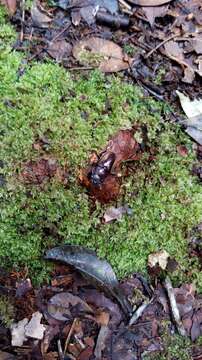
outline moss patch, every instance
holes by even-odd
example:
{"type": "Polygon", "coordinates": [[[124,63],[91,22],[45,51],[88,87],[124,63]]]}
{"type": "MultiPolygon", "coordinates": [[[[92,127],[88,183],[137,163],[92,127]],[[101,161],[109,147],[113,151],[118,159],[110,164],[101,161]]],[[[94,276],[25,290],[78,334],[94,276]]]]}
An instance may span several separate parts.
{"type": "Polygon", "coordinates": [[[46,248],[62,243],[81,244],[95,249],[99,255],[108,259],[120,277],[134,271],[146,272],[147,254],[162,249],[167,250],[180,264],[180,274],[185,275],[188,268],[192,267],[190,277],[200,283],[197,263],[192,264],[187,252],[187,236],[192,227],[201,220],[202,206],[202,198],[201,187],[190,173],[194,157],[192,150],[192,143],[179,127],[168,123],[169,110],[166,105],[144,97],[139,88],[127,84],[117,76],[105,77],[97,71],[90,72],[85,76],[71,76],[60,66],[51,62],[26,64],[23,60],[23,55],[11,50],[9,45],[14,39],[15,33],[2,19],[4,25],[3,40],[0,34],[2,49],[0,67],[1,82],[0,87],[0,158],[4,166],[0,168],[0,173],[6,178],[6,185],[0,188],[1,209],[0,220],[0,255],[2,264],[16,267],[27,265],[36,280],[40,281],[46,274],[47,266],[41,259],[46,248]],[[96,204],[96,208],[92,213],[92,208],[85,190],[78,185],[78,170],[85,165],[92,150],[100,150],[106,143],[109,137],[119,129],[129,127],[136,122],[146,124],[148,128],[150,144],[158,151],[155,161],[149,163],[145,158],[138,162],[124,181],[121,195],[117,204],[127,204],[133,211],[133,216],[125,217],[119,222],[107,225],[101,225],[100,220],[106,208],[96,204]],[[37,159],[45,154],[49,154],[69,169],[69,181],[67,186],[63,186],[57,179],[53,178],[41,187],[33,185],[23,185],[18,176],[25,161],[37,159]],[[49,148],[39,151],[33,149],[33,145],[42,135],[49,139],[49,148]],[[187,157],[179,156],[175,146],[185,144],[189,151],[187,157]]]}

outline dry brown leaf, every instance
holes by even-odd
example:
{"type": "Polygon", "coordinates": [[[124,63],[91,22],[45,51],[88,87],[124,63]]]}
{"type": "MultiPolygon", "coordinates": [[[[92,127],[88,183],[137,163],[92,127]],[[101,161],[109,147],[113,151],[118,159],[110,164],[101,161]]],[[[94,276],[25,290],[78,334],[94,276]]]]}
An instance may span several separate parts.
{"type": "Polygon", "coordinates": [[[111,138],[112,139],[108,142],[105,153],[114,153],[116,157],[113,166],[113,171],[118,171],[122,162],[130,160],[138,160],[140,156],[138,153],[140,147],[138,143],[134,138],[134,131],[131,129],[127,129],[125,130],[121,130],[111,138]]]}
{"type": "Polygon", "coordinates": [[[143,7],[143,10],[151,26],[153,26],[156,17],[164,17],[162,16],[166,15],[168,9],[168,5],[163,5],[165,6],[149,6],[143,7]]]}
{"type": "Polygon", "coordinates": [[[183,82],[190,84],[192,84],[195,78],[195,72],[192,68],[188,67],[187,66],[184,70],[184,77],[182,79],[183,82]]]}
{"type": "Polygon", "coordinates": [[[111,41],[96,37],[92,37],[86,40],[82,40],[76,43],[73,48],[73,56],[78,60],[80,64],[87,66],[98,67],[102,71],[107,73],[112,72],[116,72],[127,69],[131,60],[131,59],[126,56],[123,52],[120,46],[111,41]]]}
{"type": "Polygon", "coordinates": [[[184,59],[183,49],[180,48],[178,44],[178,43],[173,40],[169,40],[171,41],[167,41],[164,45],[165,50],[168,56],[170,55],[175,57],[181,60],[185,60],[184,59]]]}
{"type": "Polygon", "coordinates": [[[66,40],[62,39],[63,40],[59,40],[51,42],[47,50],[48,54],[58,62],[62,62],[61,61],[66,59],[70,56],[72,49],[72,47],[66,40]]]}
{"type": "Polygon", "coordinates": [[[41,28],[47,28],[49,27],[51,22],[52,22],[52,18],[43,8],[37,1],[34,1],[31,10],[31,17],[34,25],[41,28]]]}
{"type": "Polygon", "coordinates": [[[193,48],[197,54],[202,54],[202,38],[201,34],[199,35],[192,40],[192,44],[193,48]]]}
{"type": "Polygon", "coordinates": [[[54,319],[62,321],[67,321],[67,317],[71,317],[71,307],[79,306],[79,310],[85,312],[89,313],[93,313],[93,312],[91,308],[87,303],[82,300],[77,296],[71,295],[73,294],[66,292],[62,292],[64,293],[59,293],[54,296],[49,300],[48,307],[48,311],[49,313],[54,319]]]}
{"type": "Polygon", "coordinates": [[[3,5],[5,5],[7,7],[8,11],[11,16],[16,12],[16,8],[17,2],[16,0],[0,0],[0,4],[3,5]]]}

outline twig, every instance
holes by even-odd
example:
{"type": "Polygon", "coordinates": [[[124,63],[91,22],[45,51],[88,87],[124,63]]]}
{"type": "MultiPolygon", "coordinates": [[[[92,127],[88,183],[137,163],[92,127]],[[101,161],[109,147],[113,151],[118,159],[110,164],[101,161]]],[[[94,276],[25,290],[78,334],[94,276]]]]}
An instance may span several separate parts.
{"type": "Polygon", "coordinates": [[[176,300],[173,288],[169,277],[167,276],[165,280],[164,285],[167,291],[168,296],[170,303],[172,314],[174,320],[178,331],[181,336],[187,336],[186,331],[180,317],[179,311],[176,300]]]}
{"type": "Polygon", "coordinates": [[[57,342],[58,352],[59,358],[60,360],[64,360],[64,353],[63,353],[60,339],[59,338],[57,342]]]}
{"type": "Polygon", "coordinates": [[[149,52],[145,57],[146,59],[150,57],[154,52],[167,42],[179,36],[180,35],[175,35],[177,34],[173,35],[167,38],[160,43],[154,48],[150,51],[149,52]]]}
{"type": "Polygon", "coordinates": [[[67,30],[68,30],[68,29],[71,25],[71,23],[69,23],[57,34],[56,35],[51,41],[50,40],[49,46],[56,40],[67,30]]]}
{"type": "Polygon", "coordinates": [[[133,325],[136,321],[140,318],[144,311],[147,307],[153,300],[153,297],[151,300],[147,300],[140,305],[136,311],[134,313],[131,318],[129,322],[129,326],[133,325]]]}
{"type": "Polygon", "coordinates": [[[91,70],[96,68],[94,67],[90,66],[92,67],[88,66],[84,67],[85,66],[81,67],[83,66],[79,67],[67,67],[68,71],[72,71],[83,70],[91,70]]]}
{"type": "Polygon", "coordinates": [[[24,36],[24,28],[25,12],[25,0],[22,0],[21,5],[22,12],[21,23],[21,29],[20,36],[20,40],[22,43],[24,36]]]}
{"type": "Polygon", "coordinates": [[[124,0],[119,0],[119,3],[125,8],[130,11],[132,10],[131,6],[124,0]]]}
{"type": "Polygon", "coordinates": [[[67,348],[68,346],[73,332],[77,321],[77,318],[74,318],[74,319],[69,332],[65,342],[64,353],[65,354],[66,354],[67,348]]]}

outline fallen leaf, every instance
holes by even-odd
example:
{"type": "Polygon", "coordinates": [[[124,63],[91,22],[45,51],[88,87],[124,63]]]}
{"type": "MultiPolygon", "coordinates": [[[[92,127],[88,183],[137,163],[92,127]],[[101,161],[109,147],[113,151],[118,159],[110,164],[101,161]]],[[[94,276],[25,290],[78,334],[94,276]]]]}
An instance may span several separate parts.
{"type": "Polygon", "coordinates": [[[46,328],[42,323],[41,325],[41,320],[43,315],[40,312],[36,312],[32,314],[32,318],[31,319],[27,325],[25,325],[25,336],[28,337],[40,340],[43,339],[44,333],[44,332],[46,328]]]}
{"type": "Polygon", "coordinates": [[[167,14],[168,6],[166,5],[164,6],[150,6],[144,7],[142,8],[151,26],[153,26],[153,25],[155,21],[156,17],[162,17],[167,14]]]}
{"type": "Polygon", "coordinates": [[[106,147],[106,149],[103,153],[102,157],[106,156],[106,153],[114,153],[115,155],[115,160],[112,169],[112,171],[118,171],[120,167],[122,162],[134,160],[138,160],[140,157],[140,147],[139,143],[135,140],[134,135],[135,132],[131,129],[128,129],[124,130],[119,130],[109,141],[106,147]]]}
{"type": "Polygon", "coordinates": [[[58,62],[60,62],[64,60],[68,60],[72,50],[72,46],[65,40],[63,39],[61,40],[57,39],[59,40],[51,42],[50,43],[47,50],[48,54],[58,62]]]}
{"type": "Polygon", "coordinates": [[[0,359],[3,360],[15,360],[15,359],[17,360],[17,357],[14,355],[10,353],[6,352],[4,352],[0,350],[0,359]]]}
{"type": "Polygon", "coordinates": [[[50,16],[40,4],[38,1],[34,1],[31,8],[31,16],[33,23],[33,25],[42,28],[46,28],[50,27],[50,23],[52,22],[52,17],[50,17],[50,16]]]}
{"type": "Polygon", "coordinates": [[[123,294],[120,288],[119,289],[119,284],[115,274],[112,268],[108,262],[104,260],[100,260],[92,250],[80,246],[65,245],[57,247],[47,251],[44,259],[60,261],[73,266],[83,274],[83,275],[91,280],[91,282],[100,287],[109,295],[115,297],[121,306],[126,315],[131,312],[131,307],[129,303],[123,294]]]}
{"type": "Polygon", "coordinates": [[[121,320],[123,320],[123,316],[118,305],[111,300],[102,293],[98,292],[98,290],[94,289],[84,289],[83,292],[83,296],[82,298],[89,304],[91,304],[96,307],[106,309],[110,314],[110,326],[114,326],[116,328],[119,323],[120,325],[121,320]]]}
{"type": "Polygon", "coordinates": [[[173,40],[169,40],[171,41],[167,41],[164,45],[165,50],[168,56],[170,55],[179,59],[184,60],[184,58],[183,49],[180,48],[178,44],[178,43],[173,40]]]}
{"type": "Polygon", "coordinates": [[[73,48],[73,56],[83,65],[87,66],[98,67],[102,71],[107,73],[110,72],[116,72],[127,69],[129,67],[130,59],[125,56],[120,46],[111,41],[96,37],[92,37],[86,40],[82,40],[76,43],[73,48]]]}
{"type": "Polygon", "coordinates": [[[26,318],[24,318],[24,319],[18,322],[11,325],[11,335],[12,339],[11,342],[12,346],[19,346],[19,347],[23,346],[23,344],[27,339],[26,335],[25,334],[25,327],[28,323],[29,320],[26,318]]]}
{"type": "Polygon", "coordinates": [[[3,5],[5,5],[6,6],[8,10],[10,15],[13,16],[16,11],[17,1],[15,0],[0,0],[0,4],[3,5]]]}
{"type": "Polygon", "coordinates": [[[73,295],[72,294],[67,292],[64,292],[62,293],[57,294],[50,299],[48,303],[48,311],[51,316],[55,319],[61,321],[67,321],[68,318],[71,318],[71,308],[74,307],[78,306],[78,312],[94,313],[91,307],[77,296],[73,295]]]}
{"type": "Polygon", "coordinates": [[[114,220],[120,220],[124,214],[131,214],[131,211],[133,211],[126,206],[122,206],[118,208],[112,207],[108,208],[104,214],[103,218],[105,223],[108,223],[114,220]]]}
{"type": "Polygon", "coordinates": [[[176,91],[176,92],[179,97],[181,105],[184,111],[187,116],[187,118],[185,122],[185,125],[187,125],[187,129],[185,131],[197,142],[201,145],[202,145],[202,99],[196,99],[192,101],[182,93],[178,91],[176,91]]]}
{"type": "Polygon", "coordinates": [[[201,34],[199,35],[192,40],[192,44],[193,48],[197,54],[202,54],[202,39],[201,34]]]}
{"type": "Polygon", "coordinates": [[[190,84],[192,84],[195,78],[195,72],[192,68],[188,67],[187,66],[184,70],[184,77],[182,79],[183,82],[190,84]]]}
{"type": "Polygon", "coordinates": [[[152,268],[156,266],[157,265],[159,265],[162,270],[165,270],[167,266],[168,260],[170,256],[167,252],[168,251],[163,250],[158,252],[150,254],[148,257],[148,266],[152,268]]]}
{"type": "Polygon", "coordinates": [[[143,6],[159,6],[165,4],[169,2],[171,2],[171,0],[130,0],[130,2],[136,5],[143,6]]]}

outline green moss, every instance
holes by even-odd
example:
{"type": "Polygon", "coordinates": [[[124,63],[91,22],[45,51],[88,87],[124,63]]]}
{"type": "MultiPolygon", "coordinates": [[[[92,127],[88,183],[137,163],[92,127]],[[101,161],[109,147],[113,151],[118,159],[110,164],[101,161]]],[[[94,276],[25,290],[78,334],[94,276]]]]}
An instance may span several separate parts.
{"type": "Polygon", "coordinates": [[[143,354],[143,360],[189,360],[193,357],[191,355],[193,346],[201,346],[202,338],[202,337],[200,337],[196,340],[194,345],[190,338],[186,337],[183,337],[178,334],[171,334],[170,328],[172,324],[168,321],[164,320],[161,325],[161,338],[162,350],[163,351],[146,354],[148,353],[143,354]]]}
{"type": "Polygon", "coordinates": [[[0,296],[0,324],[2,324],[7,327],[11,327],[10,326],[14,320],[15,310],[14,312],[14,307],[11,303],[9,299],[5,296],[0,296]]]}
{"type": "Polygon", "coordinates": [[[99,255],[108,259],[120,277],[134,271],[146,272],[147,254],[162,249],[166,250],[180,263],[180,272],[176,274],[176,281],[183,277],[187,268],[192,264],[192,273],[190,279],[194,279],[199,285],[198,263],[190,261],[187,250],[187,234],[201,220],[202,206],[202,198],[201,187],[190,173],[194,157],[191,141],[177,125],[168,124],[169,110],[166,105],[144,97],[139,88],[125,83],[117,76],[105,77],[97,71],[90,72],[85,76],[71,76],[62,67],[51,62],[26,64],[23,60],[24,55],[10,50],[10,28],[4,35],[8,45],[1,54],[0,71],[1,82],[0,87],[0,158],[4,163],[4,168],[0,168],[0,172],[4,174],[7,182],[5,187],[0,188],[1,211],[0,218],[0,256],[2,265],[17,266],[27,265],[35,279],[40,280],[45,276],[48,265],[41,260],[46,248],[62,243],[81,244],[95,249],[99,255]],[[155,161],[148,162],[146,156],[134,165],[134,170],[123,182],[122,193],[116,205],[127,204],[133,211],[133,215],[124,218],[119,222],[103,226],[99,221],[107,207],[97,204],[93,213],[86,191],[78,185],[78,174],[81,167],[85,166],[92,151],[102,149],[109,137],[119,129],[129,127],[136,122],[147,125],[150,144],[157,152],[155,161]],[[58,160],[61,165],[67,165],[69,172],[69,182],[66,188],[54,178],[41,188],[34,186],[24,186],[18,177],[24,161],[37,159],[41,154],[33,148],[33,144],[39,136],[44,135],[50,140],[49,154],[58,160]],[[185,144],[189,150],[188,157],[181,157],[175,147],[180,144],[185,144]],[[23,76],[19,74],[23,66],[23,76]]]}

